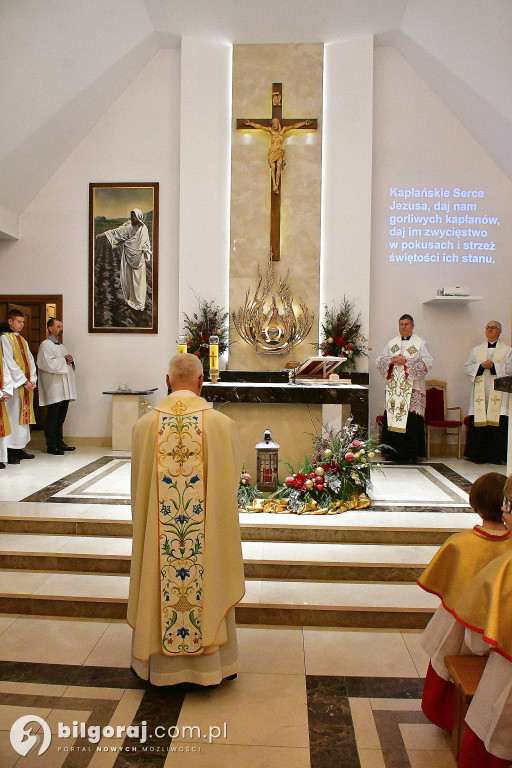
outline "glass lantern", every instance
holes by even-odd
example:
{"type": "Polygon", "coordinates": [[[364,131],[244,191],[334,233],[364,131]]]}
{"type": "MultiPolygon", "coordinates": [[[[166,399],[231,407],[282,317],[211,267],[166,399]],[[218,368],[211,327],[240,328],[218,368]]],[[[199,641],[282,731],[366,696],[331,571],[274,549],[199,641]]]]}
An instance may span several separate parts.
{"type": "Polygon", "coordinates": [[[216,334],[209,337],[209,358],[210,378],[212,383],[216,383],[219,378],[219,338],[216,334]]]}
{"type": "Polygon", "coordinates": [[[188,352],[188,347],[187,342],[188,340],[186,335],[180,335],[178,339],[178,354],[184,354],[188,352]]]}
{"type": "Polygon", "coordinates": [[[271,433],[269,429],[264,430],[264,439],[255,446],[257,454],[257,460],[256,483],[257,489],[263,492],[271,492],[277,490],[278,484],[278,451],[280,446],[272,440],[271,433]]]}

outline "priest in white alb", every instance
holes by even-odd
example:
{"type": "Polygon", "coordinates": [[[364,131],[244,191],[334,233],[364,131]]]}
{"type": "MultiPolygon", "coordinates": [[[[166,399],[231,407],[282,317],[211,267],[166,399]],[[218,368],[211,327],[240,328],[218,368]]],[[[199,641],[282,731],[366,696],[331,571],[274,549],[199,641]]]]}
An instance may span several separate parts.
{"type": "Polygon", "coordinates": [[[3,355],[2,344],[0,344],[0,469],[4,469],[7,461],[7,438],[11,431],[10,424],[5,403],[5,401],[13,395],[13,386],[12,381],[8,367],[3,365],[3,355]]]}
{"type": "Polygon", "coordinates": [[[512,348],[499,340],[502,330],[501,324],[495,320],[487,321],[485,329],[486,342],[473,348],[464,366],[464,370],[473,383],[468,414],[469,420],[465,452],[465,457],[476,463],[488,463],[505,464],[507,456],[508,416],[509,393],[494,390],[494,382],[497,377],[512,375],[512,348]]]}
{"type": "Polygon", "coordinates": [[[132,496],[133,542],[127,622],[133,627],[131,666],[138,676],[156,685],[171,685],[184,682],[207,686],[237,675],[239,669],[234,608],[245,592],[237,500],[237,490],[241,465],[234,423],[199,396],[203,380],[202,365],[194,354],[181,354],[171,359],[167,382],[173,392],[138,420],[133,430],[132,451],[132,496]]]}
{"type": "Polygon", "coordinates": [[[10,433],[6,436],[8,464],[20,464],[21,460],[34,458],[34,454],[27,452],[25,449],[30,440],[30,424],[35,424],[35,418],[33,406],[34,391],[37,383],[37,374],[35,362],[27,342],[21,334],[25,324],[25,315],[21,310],[11,309],[8,314],[9,331],[2,334],[1,339],[4,369],[7,368],[14,388],[13,398],[8,398],[5,402],[7,414],[10,425],[10,433]]]}
{"type": "Polygon", "coordinates": [[[416,463],[418,457],[425,457],[425,439],[424,418],[426,402],[425,376],[433,365],[433,359],[425,341],[414,332],[414,321],[411,315],[405,314],[399,318],[399,333],[387,343],[383,351],[376,361],[377,368],[386,381],[386,409],[383,422],[382,443],[390,447],[389,458],[399,463],[416,463]]]}
{"type": "Polygon", "coordinates": [[[47,407],[44,431],[48,454],[62,455],[66,452],[75,450],[74,446],[69,446],[64,442],[63,433],[63,426],[68,410],[69,402],[76,400],[75,367],[74,358],[62,343],[63,323],[56,318],[50,318],[47,323],[48,337],[41,344],[38,351],[37,363],[39,371],[39,405],[47,407]]]}

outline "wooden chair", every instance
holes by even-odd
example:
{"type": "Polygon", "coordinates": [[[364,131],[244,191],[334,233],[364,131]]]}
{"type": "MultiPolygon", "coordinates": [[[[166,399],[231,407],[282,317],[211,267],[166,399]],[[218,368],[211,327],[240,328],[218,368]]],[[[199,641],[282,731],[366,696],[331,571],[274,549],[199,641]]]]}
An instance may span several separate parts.
{"type": "Polygon", "coordinates": [[[456,691],[455,696],[451,747],[453,754],[457,759],[459,754],[465,727],[465,716],[484,670],[487,660],[487,656],[446,656],[444,660],[447,669],[455,685],[456,691]]]}
{"type": "MultiPolygon", "coordinates": [[[[446,382],[437,380],[426,380],[426,400],[425,423],[427,430],[427,458],[430,458],[430,432],[432,428],[445,430],[452,429],[457,429],[458,437],[458,458],[461,459],[461,436],[463,421],[462,407],[458,406],[447,407],[446,402],[446,382]],[[459,420],[447,420],[447,411],[450,410],[459,410],[459,420]]],[[[443,433],[442,445],[445,449],[446,443],[446,433],[443,433]]]]}

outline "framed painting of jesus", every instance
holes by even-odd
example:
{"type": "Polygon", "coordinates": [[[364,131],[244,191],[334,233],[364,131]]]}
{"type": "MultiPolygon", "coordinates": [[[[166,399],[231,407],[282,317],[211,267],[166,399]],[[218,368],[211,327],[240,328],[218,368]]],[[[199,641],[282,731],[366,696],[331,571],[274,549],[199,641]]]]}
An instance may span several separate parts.
{"type": "Polygon", "coordinates": [[[158,333],[158,220],[159,182],[143,183],[89,183],[89,333],[158,333]]]}

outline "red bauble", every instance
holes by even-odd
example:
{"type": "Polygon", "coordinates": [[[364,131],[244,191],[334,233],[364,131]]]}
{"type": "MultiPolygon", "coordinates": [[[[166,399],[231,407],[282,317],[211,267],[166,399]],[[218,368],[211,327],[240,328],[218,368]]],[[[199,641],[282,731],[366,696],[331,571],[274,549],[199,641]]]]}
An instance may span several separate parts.
{"type": "Polygon", "coordinates": [[[290,487],[291,485],[292,487],[295,483],[295,479],[292,477],[290,476],[285,479],[285,484],[290,487]]]}
{"type": "Polygon", "coordinates": [[[345,455],[345,460],[348,461],[353,461],[355,457],[353,453],[351,452],[347,452],[345,455]]]}
{"type": "Polygon", "coordinates": [[[319,484],[317,483],[316,482],[315,487],[318,491],[322,491],[323,489],[323,484],[319,484]]]}

